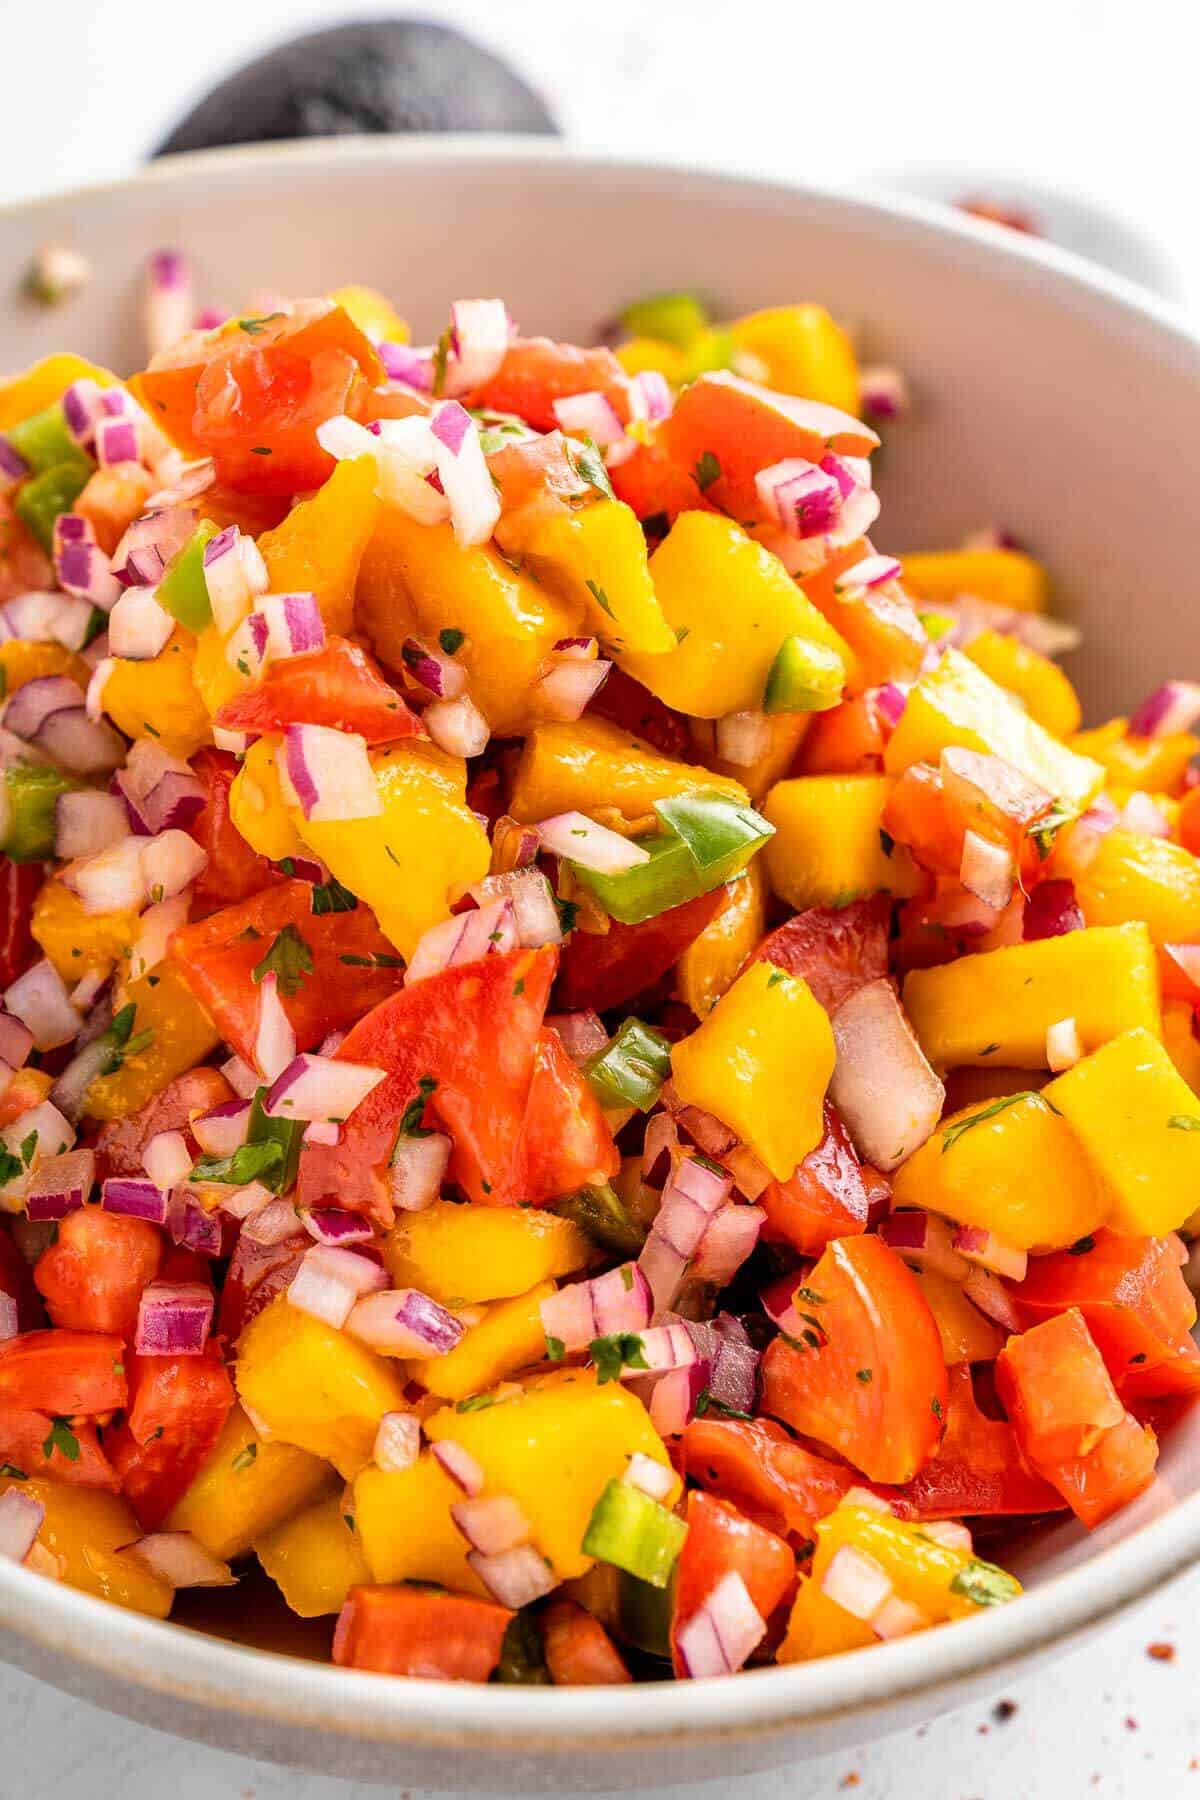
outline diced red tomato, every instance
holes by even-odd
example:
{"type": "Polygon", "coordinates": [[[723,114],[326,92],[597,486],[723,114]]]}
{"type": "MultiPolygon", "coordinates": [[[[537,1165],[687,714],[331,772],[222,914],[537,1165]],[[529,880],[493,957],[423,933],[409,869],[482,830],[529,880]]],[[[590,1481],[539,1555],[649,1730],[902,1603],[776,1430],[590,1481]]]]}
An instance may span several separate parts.
{"type": "Polygon", "coordinates": [[[16,864],[3,857],[0,861],[0,987],[7,987],[36,960],[37,950],[30,930],[33,905],[43,884],[45,870],[41,863],[16,864]]]}
{"type": "Polygon", "coordinates": [[[45,1325],[44,1309],[33,1278],[33,1272],[13,1240],[6,1221],[0,1219],[0,1293],[16,1301],[18,1331],[25,1332],[35,1330],[45,1325]]]}
{"type": "Polygon", "coordinates": [[[1154,1433],[1137,1422],[1123,1407],[1081,1313],[1074,1309],[1057,1315],[1008,1340],[995,1365],[997,1390],[1011,1420],[1024,1460],[1058,1491],[1089,1530],[1141,1492],[1152,1480],[1158,1453],[1154,1433]]]}
{"type": "Polygon", "coordinates": [[[723,372],[702,375],[682,391],[671,416],[662,425],[661,440],[680,469],[698,479],[695,486],[712,502],[738,521],[766,518],[754,481],[759,471],[791,457],[819,463],[828,450],[864,457],[879,444],[871,429],[826,404],[779,394],[732,374],[723,372]]]}
{"type": "MultiPolygon", "coordinates": [[[[1186,953],[1193,948],[1189,945],[1177,945],[1165,944],[1156,947],[1162,995],[1164,999],[1180,1000],[1195,1008],[1200,1006],[1200,986],[1188,972],[1186,953]]],[[[1055,887],[1066,884],[1049,883],[1045,886],[1055,887]]]]}
{"type": "Polygon", "coordinates": [[[785,1540],[749,1519],[727,1501],[695,1488],[687,1494],[687,1533],[678,1563],[675,1609],[670,1632],[676,1674],[684,1675],[677,1646],[679,1631],[706,1600],[721,1579],[731,1571],[740,1575],[758,1612],[766,1621],[793,1589],[796,1579],[795,1556],[785,1540]]]}
{"type": "Polygon", "coordinates": [[[874,1235],[838,1239],[827,1248],[803,1283],[804,1293],[794,1302],[803,1319],[813,1318],[820,1345],[796,1348],[781,1337],[772,1342],[763,1361],[763,1410],[839,1453],[874,1481],[903,1484],[934,1456],[940,1444],[948,1396],[946,1372],[937,1325],[916,1281],[900,1257],[874,1235]]]}
{"type": "Polygon", "coordinates": [[[588,1083],[571,1060],[557,1032],[543,1028],[535,1045],[533,1070],[518,1151],[518,1194],[523,1203],[538,1206],[576,1191],[584,1185],[598,1185],[616,1173],[621,1163],[601,1108],[588,1083]]]}
{"type": "Polygon", "coordinates": [[[389,1075],[353,1110],[337,1147],[305,1145],[300,1162],[298,1205],[307,1208],[328,1201],[390,1225],[394,1210],[387,1190],[386,1168],[403,1114],[419,1094],[422,1080],[433,1081],[425,1116],[449,1133],[455,1146],[450,1173],[476,1202],[508,1206],[520,1200],[518,1153],[540,1030],[557,962],[557,951],[549,947],[535,951],[519,950],[446,969],[395,994],[361,1019],[338,1048],[337,1056],[389,1070],[389,1075]]]}
{"type": "Polygon", "coordinates": [[[723,886],[634,925],[612,920],[609,931],[602,935],[577,930],[571,934],[561,954],[558,997],[566,1009],[588,1008],[603,1011],[621,1005],[653,985],[668,972],[721,908],[728,891],[723,886]]]}
{"type": "Polygon", "coordinates": [[[103,1415],[124,1407],[128,1390],[124,1366],[125,1348],[122,1338],[112,1334],[58,1329],[24,1333],[0,1344],[0,1406],[40,1411],[64,1417],[103,1415]]]}
{"type": "Polygon", "coordinates": [[[878,706],[869,695],[847,699],[827,711],[813,715],[793,765],[793,773],[800,775],[875,772],[882,769],[887,736],[878,706]]]}
{"type": "Polygon", "coordinates": [[[629,505],[643,523],[663,520],[663,529],[672,524],[681,512],[692,510],[716,510],[700,490],[691,470],[681,467],[655,433],[647,442],[639,443],[630,455],[610,471],[615,496],[629,505]]]}
{"type": "Polygon", "coordinates": [[[367,651],[334,633],[323,648],[270,666],[262,680],[227,702],[217,712],[215,722],[220,728],[258,734],[280,732],[291,724],[310,723],[361,735],[369,745],[380,746],[425,733],[418,716],[410,709],[400,692],[389,684],[367,651]]]}
{"type": "Polygon", "coordinates": [[[303,940],[313,966],[294,983],[281,983],[277,992],[302,1051],[314,1048],[330,1032],[349,1025],[399,986],[403,976],[393,947],[383,935],[370,909],[361,903],[353,911],[313,914],[311,886],[303,881],[289,880],[176,932],[170,949],[194,994],[210,1014],[221,1035],[245,1059],[252,1062],[259,1015],[260,987],[253,974],[288,927],[303,940]]]}
{"type": "Polygon", "coordinates": [[[109,1332],[128,1338],[135,1329],[142,1291],[158,1272],[164,1241],[161,1229],[145,1220],[107,1212],[98,1207],[86,1207],[67,1215],[60,1223],[56,1240],[42,1253],[34,1277],[55,1326],[80,1331],[109,1332]]]}
{"type": "Polygon", "coordinates": [[[145,1531],[156,1530],[192,1481],[218,1439],[234,1399],[233,1387],[214,1344],[201,1356],[130,1357],[129,1362],[130,1403],[126,1420],[117,1431],[106,1434],[106,1443],[123,1490],[145,1531]]]}
{"type": "Polygon", "coordinates": [[[494,1602],[416,1587],[361,1587],[352,1589],[340,1613],[333,1642],[333,1661],[338,1665],[409,1677],[486,1683],[499,1662],[505,1632],[515,1614],[494,1602]]]}
{"type": "Polygon", "coordinates": [[[880,893],[854,902],[842,908],[813,908],[798,914],[770,933],[759,944],[750,961],[766,960],[807,982],[817,1000],[832,1014],[852,992],[887,975],[889,899],[880,893]]]}
{"type": "Polygon", "coordinates": [[[196,881],[194,892],[197,902],[204,908],[218,907],[238,902],[285,878],[268,860],[252,849],[231,819],[228,794],[238,770],[237,760],[230,754],[207,746],[192,758],[192,768],[205,787],[205,806],[188,827],[189,833],[207,853],[207,865],[196,881]]]}
{"type": "Polygon", "coordinates": [[[929,1519],[1035,1514],[1059,1510],[1064,1503],[1056,1490],[1029,1469],[1021,1457],[1012,1424],[986,1416],[977,1404],[970,1367],[962,1363],[949,1368],[946,1428],[937,1453],[901,1492],[918,1517],[929,1519]]]}
{"type": "Polygon", "coordinates": [[[48,1412],[0,1405],[0,1480],[4,1469],[19,1469],[23,1475],[34,1478],[48,1476],[72,1485],[117,1491],[120,1484],[99,1441],[95,1425],[75,1421],[68,1427],[58,1424],[48,1412]]]}
{"type": "Polygon", "coordinates": [[[1194,855],[1200,856],[1200,787],[1193,787],[1182,799],[1178,815],[1177,832],[1179,842],[1194,855]]]}
{"type": "Polygon", "coordinates": [[[499,489],[502,516],[495,535],[505,551],[510,530],[515,527],[518,541],[525,538],[533,518],[578,507],[580,503],[598,497],[587,477],[580,472],[576,454],[580,445],[554,428],[544,434],[506,442],[502,448],[488,457],[488,466],[499,489]]]}
{"type": "Polygon", "coordinates": [[[586,392],[605,393],[623,421],[628,420],[628,380],[614,354],[604,347],[583,348],[542,338],[517,339],[511,342],[498,372],[471,397],[467,404],[487,410],[515,414],[540,431],[555,431],[558,423],[553,410],[553,401],[586,392]]]}
{"type": "Polygon", "coordinates": [[[682,1471],[693,1481],[734,1502],[743,1511],[776,1533],[791,1533],[803,1541],[812,1540],[816,1521],[834,1509],[858,1476],[846,1465],[823,1458],[794,1441],[777,1422],[765,1418],[743,1421],[705,1416],[689,1423],[680,1441],[682,1471]]]}
{"type": "Polygon", "coordinates": [[[953,814],[947,804],[939,771],[932,764],[915,764],[904,771],[889,795],[882,816],[882,827],[897,841],[909,847],[917,860],[925,869],[957,877],[962,859],[965,828],[961,819],[953,814]]]}
{"type": "Polygon", "coordinates": [[[8,495],[0,495],[0,604],[28,591],[43,591],[53,586],[54,576],[51,562],[17,516],[8,495]]]}
{"type": "MultiPolygon", "coordinates": [[[[142,1175],[144,1171],[144,1151],[151,1138],[164,1131],[181,1131],[187,1134],[191,1119],[233,1098],[233,1090],[217,1068],[200,1067],[178,1077],[159,1092],[138,1112],[123,1120],[108,1122],[101,1127],[95,1146],[97,1179],[102,1180],[115,1175],[142,1175]]],[[[199,1148],[189,1134],[190,1146],[198,1157],[199,1148]]]]}
{"type": "Polygon", "coordinates": [[[695,757],[695,749],[685,716],[673,710],[625,671],[614,665],[604,683],[589,703],[588,715],[604,718],[637,736],[664,755],[691,763],[695,757]]]}
{"type": "Polygon", "coordinates": [[[867,540],[859,540],[843,548],[817,571],[802,580],[805,593],[853,649],[858,663],[858,681],[868,687],[914,679],[919,674],[929,639],[910,600],[895,583],[864,591],[852,599],[839,598],[834,587],[838,576],[872,553],[867,540]]]}
{"type": "Polygon", "coordinates": [[[865,1232],[868,1223],[869,1199],[861,1165],[838,1114],[828,1100],[824,1107],[825,1133],[821,1143],[802,1162],[788,1182],[773,1181],[758,1198],[766,1214],[765,1237],[789,1243],[804,1256],[818,1256],[832,1240],[865,1232]]]}
{"type": "Polygon", "coordinates": [[[1102,1228],[1076,1249],[1031,1259],[1026,1280],[1013,1291],[1019,1314],[1030,1325],[1076,1307],[1081,1314],[1123,1401],[1200,1392],[1200,1353],[1190,1335],[1197,1316],[1196,1303],[1184,1279],[1177,1253],[1177,1238],[1141,1239],[1102,1228]]]}
{"type": "Polygon", "coordinates": [[[553,1682],[558,1685],[581,1686],[626,1684],[633,1680],[628,1669],[608,1634],[598,1620],[575,1602],[558,1598],[546,1610],[540,1620],[547,1666],[553,1682]]]}
{"type": "Polygon", "coordinates": [[[217,1334],[229,1345],[235,1344],[247,1324],[289,1285],[303,1255],[313,1241],[299,1229],[296,1234],[271,1245],[260,1245],[240,1231],[230,1259],[221,1292],[217,1320],[217,1334]]]}

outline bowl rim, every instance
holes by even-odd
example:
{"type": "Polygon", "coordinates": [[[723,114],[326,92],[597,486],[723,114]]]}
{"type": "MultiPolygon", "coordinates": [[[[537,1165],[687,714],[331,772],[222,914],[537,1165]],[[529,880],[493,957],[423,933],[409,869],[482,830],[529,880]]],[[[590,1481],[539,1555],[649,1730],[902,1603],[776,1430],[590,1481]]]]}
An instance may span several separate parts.
{"type": "MultiPolygon", "coordinates": [[[[650,1747],[684,1733],[691,1743],[812,1725],[850,1714],[863,1720],[905,1699],[1001,1669],[1103,1622],[1200,1561],[1200,1491],[1161,1511],[1168,1494],[1152,1492],[1139,1503],[1150,1515],[1133,1535],[1031,1589],[1018,1602],[939,1630],[822,1660],[745,1672],[736,1679],[649,1683],[609,1689],[526,1688],[395,1679],[252,1648],[129,1612],[0,1559],[0,1626],[41,1648],[147,1691],[311,1731],[384,1743],[541,1752],[650,1747]]],[[[1013,233],[934,201],[871,188],[782,180],[695,163],[596,151],[557,140],[488,134],[386,135],[209,149],[167,157],[127,177],[0,204],[0,223],[153,187],[185,186],[235,172],[319,170],[329,165],[506,165],[532,175],[563,168],[599,179],[617,178],[774,204],[782,214],[806,208],[848,215],[869,231],[903,230],[929,243],[955,244],[966,260],[1002,278],[1049,278],[1129,328],[1152,326],[1200,376],[1200,338],[1176,307],[1072,252],[1013,233]]]]}

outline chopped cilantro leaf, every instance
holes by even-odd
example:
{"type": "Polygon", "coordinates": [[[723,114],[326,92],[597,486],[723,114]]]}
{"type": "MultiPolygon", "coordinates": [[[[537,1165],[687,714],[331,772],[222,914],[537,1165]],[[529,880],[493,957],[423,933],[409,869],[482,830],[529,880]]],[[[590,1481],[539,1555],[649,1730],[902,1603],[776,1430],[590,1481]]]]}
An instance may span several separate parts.
{"type": "Polygon", "coordinates": [[[465,634],[462,630],[455,628],[443,628],[438,632],[439,641],[441,648],[446,655],[454,655],[459,649],[465,640],[465,634]]]}
{"type": "Polygon", "coordinates": [[[80,1456],[80,1443],[71,1428],[67,1418],[57,1415],[53,1417],[49,1433],[42,1445],[43,1455],[49,1460],[56,1451],[69,1462],[77,1462],[80,1456]]]}
{"type": "Polygon", "coordinates": [[[310,948],[295,926],[289,923],[280,930],[267,953],[252,971],[252,979],[257,985],[269,972],[276,975],[280,994],[285,997],[295,997],[305,976],[312,972],[314,966],[310,948]]]}
{"type": "Polygon", "coordinates": [[[693,470],[693,476],[699,489],[703,493],[721,477],[722,471],[720,461],[711,450],[705,450],[701,455],[693,470]]]}
{"type": "Polygon", "coordinates": [[[641,1336],[633,1332],[607,1334],[592,1340],[589,1350],[597,1375],[599,1386],[618,1379],[623,1367],[648,1369],[641,1336]]]}

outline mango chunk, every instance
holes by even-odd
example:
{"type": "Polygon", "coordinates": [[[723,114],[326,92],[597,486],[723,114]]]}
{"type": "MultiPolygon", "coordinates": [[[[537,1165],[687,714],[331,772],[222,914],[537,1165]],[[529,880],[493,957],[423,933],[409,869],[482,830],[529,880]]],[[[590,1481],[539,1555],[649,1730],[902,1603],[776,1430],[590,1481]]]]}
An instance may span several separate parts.
{"type": "Polygon", "coordinates": [[[294,823],[281,789],[278,762],[282,739],[274,734],[265,734],[249,746],[231,786],[229,803],[232,822],[253,850],[274,862],[305,855],[305,844],[294,823]]]}
{"type": "Polygon", "coordinates": [[[972,551],[942,551],[907,554],[901,558],[903,569],[902,580],[907,590],[921,600],[937,604],[968,595],[1008,609],[1031,612],[1045,612],[1049,597],[1049,581],[1043,566],[1023,552],[1007,549],[972,551]]]}
{"type": "Polygon", "coordinates": [[[1110,1198],[1109,1223],[1117,1230],[1156,1238],[1177,1229],[1193,1212],[1200,1187],[1200,1117],[1196,1097],[1157,1038],[1144,1029],[1132,1029],[1104,1045],[1048,1085],[1042,1093],[1063,1114],[1110,1198]]]}
{"type": "Polygon", "coordinates": [[[1168,840],[1118,827],[1098,838],[1094,854],[1075,875],[1075,895],[1088,925],[1109,926],[1132,920],[1142,920],[1155,944],[1200,941],[1200,860],[1182,846],[1168,840]]]}
{"type": "MultiPolygon", "coordinates": [[[[354,1480],[353,1503],[356,1532],[373,1579],[378,1582],[419,1581],[435,1582],[454,1591],[484,1596],[487,1591],[466,1560],[470,1546],[451,1519],[449,1508],[463,1498],[462,1492],[430,1454],[424,1452],[413,1466],[401,1472],[386,1472],[370,1465],[354,1480]]],[[[442,1434],[459,1437],[456,1431],[442,1434]]]]}
{"type": "Polygon", "coordinates": [[[42,1504],[46,1512],[38,1533],[38,1544],[59,1559],[62,1580],[68,1585],[126,1608],[161,1620],[169,1616],[175,1589],[124,1548],[143,1535],[130,1506],[121,1496],[48,1478],[34,1478],[12,1484],[19,1492],[42,1504]]]}
{"type": "Polygon", "coordinates": [[[765,365],[764,384],[772,390],[822,402],[857,418],[860,401],[857,362],[851,338],[824,307],[812,302],[758,310],[733,321],[729,328],[735,348],[751,354],[765,365]]]}
{"type": "Polygon", "coordinates": [[[87,913],[78,897],[56,877],[44,883],[34,902],[31,926],[33,937],[69,987],[88,973],[106,973],[127,956],[140,929],[139,915],[130,909],[99,914],[87,913]]]}
{"type": "Polygon", "coordinates": [[[765,962],[757,962],[741,975],[694,1033],[673,1046],[672,1077],[682,1101],[714,1114],[748,1145],[778,1180],[787,1180],[823,1136],[823,1103],[837,1056],[830,1019],[805,982],[765,962]]]}
{"type": "Polygon", "coordinates": [[[120,378],[105,369],[71,353],[56,353],[42,359],[20,374],[0,383],[0,432],[5,430],[53,404],[74,381],[90,378],[103,388],[121,385],[120,378]]]}
{"type": "Polygon", "coordinates": [[[124,1118],[135,1112],[176,1077],[205,1059],[221,1040],[207,1013],[192,993],[178,965],[168,958],[156,965],[152,972],[123,986],[122,1001],[135,1007],[133,1035],[150,1034],[142,1048],[126,1053],[119,1068],[93,1081],[87,1093],[86,1113],[97,1121],[124,1118]]]}
{"type": "Polygon", "coordinates": [[[1137,1026],[1157,1036],[1161,1030],[1158,974],[1153,947],[1144,924],[1133,923],[1117,927],[1097,927],[1043,940],[966,956],[944,966],[912,971],[904,981],[903,1002],[926,1056],[939,1070],[969,1065],[1046,1069],[1046,1032],[1052,1024],[1074,1017],[1085,1048],[1091,1050],[1137,1026]]]}
{"type": "Polygon", "coordinates": [[[1099,727],[1076,733],[1070,742],[1073,750],[1099,762],[1107,772],[1109,786],[1154,793],[1176,790],[1192,758],[1200,748],[1200,738],[1189,732],[1180,732],[1153,738],[1128,736],[1128,719],[1116,718],[1099,727]]]}
{"type": "Polygon", "coordinates": [[[589,1241],[574,1224],[555,1215],[531,1209],[483,1207],[440,1200],[422,1211],[400,1215],[383,1244],[385,1259],[396,1287],[415,1287],[446,1306],[457,1307],[525,1295],[538,1284],[582,1268],[592,1255],[589,1241]]]}
{"type": "Polygon", "coordinates": [[[339,462],[328,480],[311,497],[295,504],[280,525],[260,536],[259,544],[274,593],[312,592],[317,600],[327,631],[345,635],[353,626],[355,590],[361,560],[373,533],[379,513],[374,458],[364,457],[339,462]]]}
{"type": "MultiPolygon", "coordinates": [[[[1068,677],[1056,663],[1023,643],[1013,635],[987,630],[966,645],[963,653],[997,684],[1019,699],[1031,717],[1054,737],[1063,739],[1078,731],[1082,714],[1079,699],[1068,677]]],[[[1086,746],[1077,742],[1072,747],[1086,755],[1086,746]]]]}
{"type": "Polygon", "coordinates": [[[226,1561],[246,1554],[256,1541],[332,1486],[336,1479],[328,1464],[290,1443],[261,1437],[240,1406],[232,1407],[218,1441],[193,1482],[169,1515],[164,1529],[189,1531],[214,1555],[226,1561]]]}
{"type": "Polygon", "coordinates": [[[288,1607],[299,1616],[307,1618],[339,1613],[352,1586],[368,1583],[373,1577],[355,1530],[347,1523],[348,1505],[339,1495],[332,1495],[290,1518],[256,1540],[253,1548],[263,1568],[279,1588],[288,1607]]]}
{"type": "Polygon", "coordinates": [[[798,777],[777,782],[766,799],[764,814],[776,831],[763,850],[771,890],[799,911],[815,906],[844,904],[856,897],[883,889],[903,898],[919,892],[923,879],[906,847],[894,842],[888,850],[881,834],[881,814],[894,784],[886,775],[830,775],[798,777]]]}
{"type": "Polygon", "coordinates": [[[620,813],[628,823],[653,818],[654,802],[699,790],[718,792],[745,803],[746,789],[736,780],[663,756],[634,735],[605,720],[586,716],[573,724],[542,724],[529,734],[517,764],[511,800],[511,814],[521,821],[538,821],[561,811],[578,810],[592,817],[605,808],[620,813]]]}
{"type": "Polygon", "coordinates": [[[511,527],[505,539],[506,549],[523,558],[535,578],[585,618],[588,629],[612,650],[658,655],[675,649],[676,637],[665,617],[651,579],[644,533],[632,508],[617,500],[601,500],[581,508],[546,511],[530,508],[529,526],[516,537],[511,527]]]}
{"type": "Polygon", "coordinates": [[[679,997],[702,1021],[734,982],[744,962],[766,929],[766,889],[763,860],[755,856],[741,878],[729,884],[721,909],[686,949],[675,967],[679,997]]]}
{"type": "Polygon", "coordinates": [[[102,708],[122,732],[131,738],[154,737],[167,752],[186,759],[211,740],[210,716],[193,678],[197,639],[179,626],[158,656],[142,662],[116,658],[102,689],[102,708]]]}
{"type": "Polygon", "coordinates": [[[469,1327],[457,1346],[445,1355],[412,1364],[412,1378],[431,1393],[447,1400],[459,1400],[493,1387],[502,1380],[543,1359],[545,1352],[545,1334],[539,1311],[541,1302],[555,1291],[555,1283],[547,1279],[521,1295],[492,1302],[479,1322],[469,1327]]]}

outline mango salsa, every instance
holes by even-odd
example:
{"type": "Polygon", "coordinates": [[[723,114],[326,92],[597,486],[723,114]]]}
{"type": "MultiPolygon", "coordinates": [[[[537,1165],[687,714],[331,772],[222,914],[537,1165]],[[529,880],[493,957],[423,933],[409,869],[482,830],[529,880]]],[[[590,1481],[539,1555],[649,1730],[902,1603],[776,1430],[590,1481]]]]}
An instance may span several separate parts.
{"type": "Polygon", "coordinates": [[[371,1580],[371,1572],[345,1500],[333,1495],[296,1514],[254,1541],[254,1550],[264,1570],[278,1586],[289,1608],[301,1617],[310,1618],[339,1612],[351,1587],[371,1580]]]}
{"type": "Polygon", "coordinates": [[[212,1555],[227,1561],[245,1555],[253,1545],[337,1483],[329,1464],[290,1443],[274,1438],[264,1438],[237,1404],[230,1411],[218,1441],[192,1483],[167,1518],[166,1529],[191,1532],[212,1555]]]}
{"type": "Polygon", "coordinates": [[[800,911],[811,906],[838,905],[883,889],[899,897],[911,896],[921,888],[921,876],[905,846],[888,840],[881,826],[882,814],[893,784],[885,775],[810,775],[778,782],[768,796],[763,812],[776,831],[763,850],[770,885],[775,894],[800,911]]]}
{"type": "Polygon", "coordinates": [[[396,1287],[415,1287],[447,1306],[457,1307],[527,1295],[534,1286],[584,1267],[592,1250],[585,1236],[569,1221],[541,1211],[466,1206],[440,1201],[425,1210],[400,1216],[382,1246],[396,1287]]]}
{"type": "Polygon", "coordinates": [[[746,801],[746,791],[739,781],[660,755],[639,738],[602,719],[586,717],[574,725],[546,724],[537,727],[528,734],[515,772],[511,801],[512,816],[524,821],[538,821],[561,811],[579,810],[589,814],[611,810],[632,823],[652,818],[655,802],[701,789],[725,794],[733,800],[746,801]]]}

